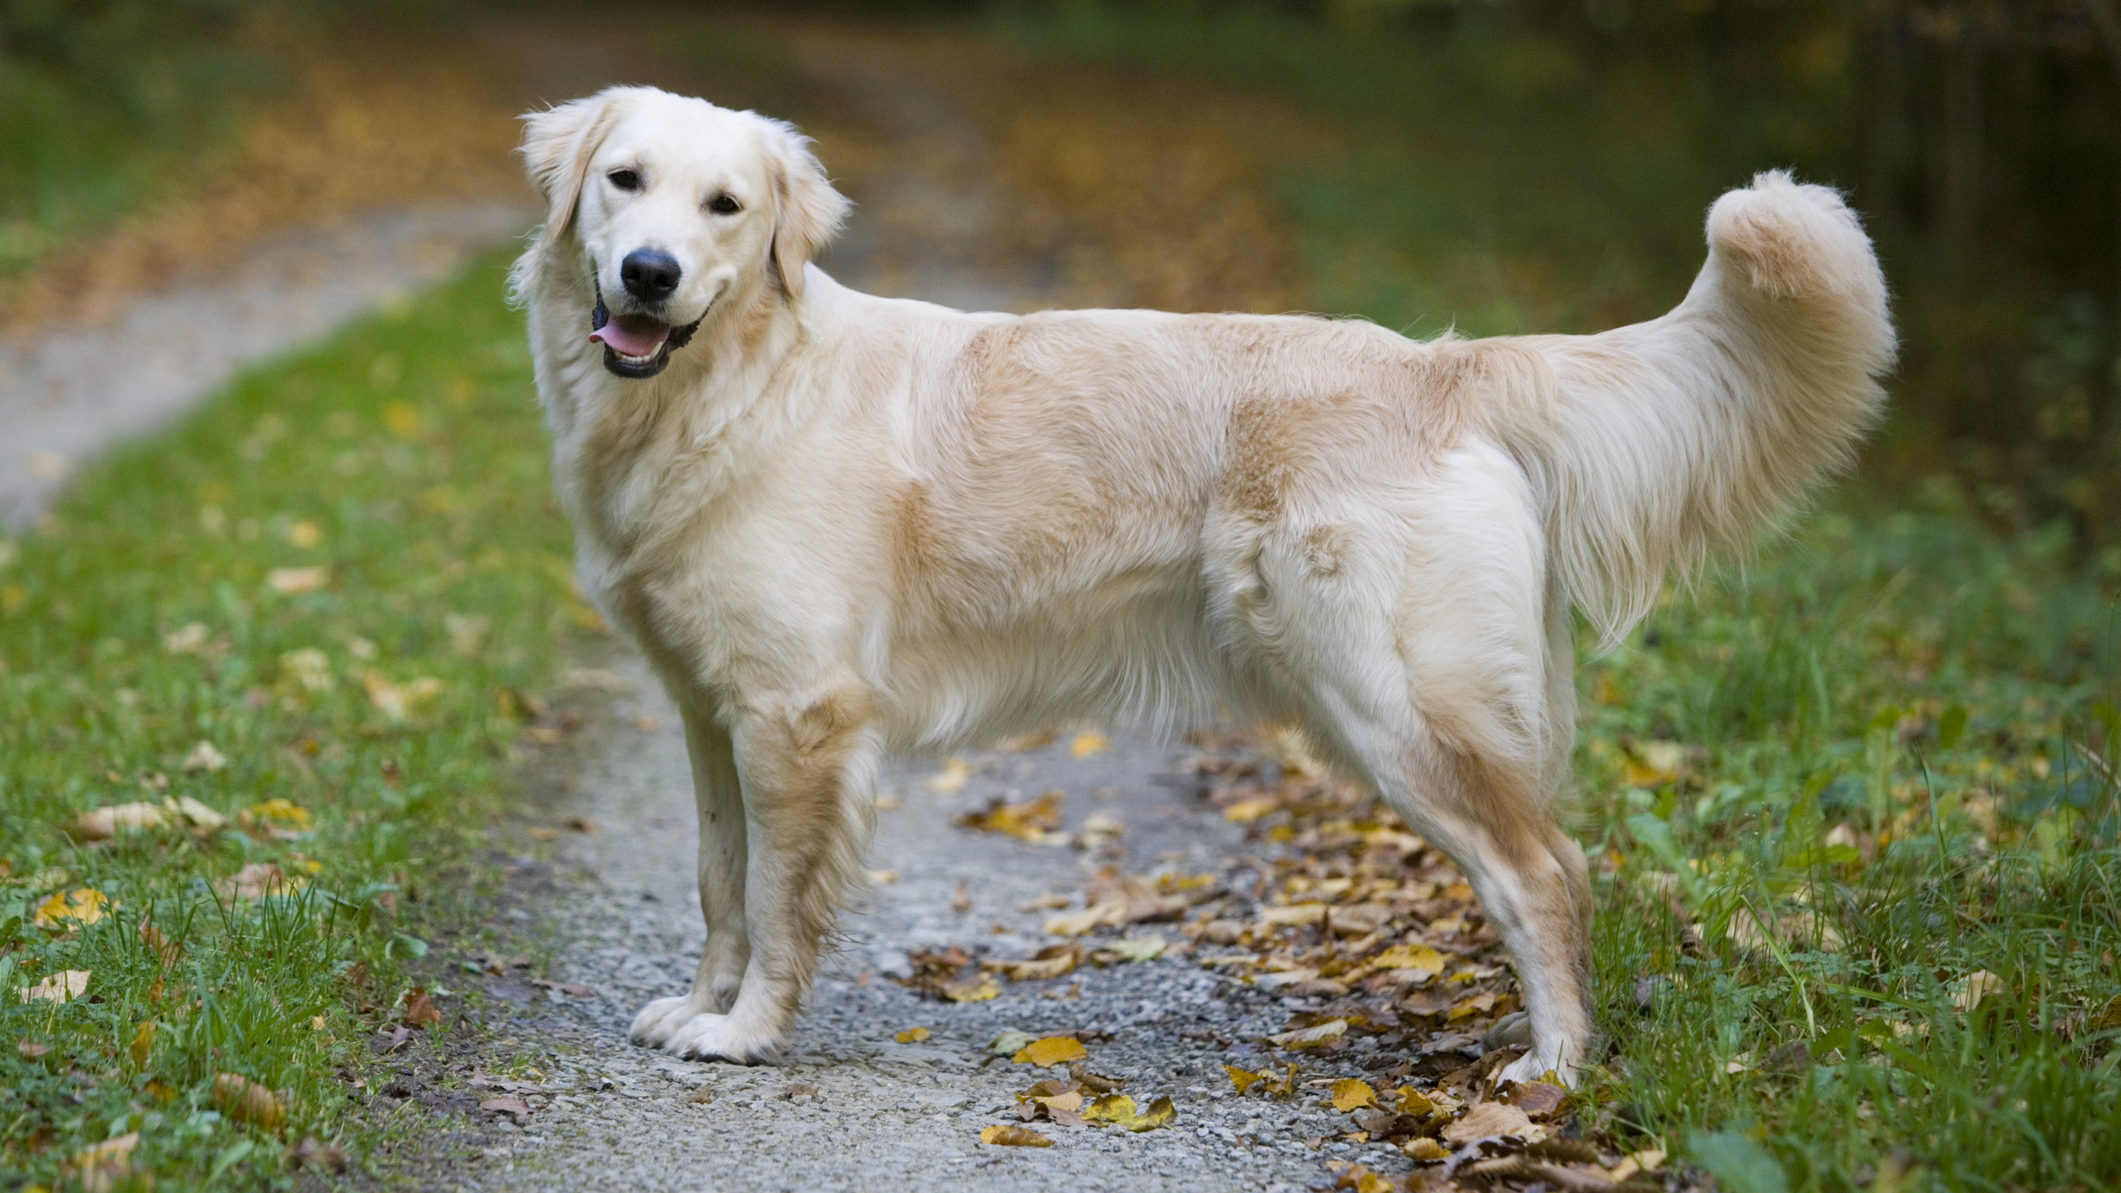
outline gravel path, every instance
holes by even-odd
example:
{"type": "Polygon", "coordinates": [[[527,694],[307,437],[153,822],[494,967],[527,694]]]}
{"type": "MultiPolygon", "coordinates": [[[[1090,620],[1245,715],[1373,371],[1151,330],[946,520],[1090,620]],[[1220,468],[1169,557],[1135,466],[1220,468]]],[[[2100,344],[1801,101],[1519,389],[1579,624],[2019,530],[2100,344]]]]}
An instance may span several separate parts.
{"type": "Polygon", "coordinates": [[[537,217],[526,201],[474,201],[376,211],[329,226],[306,229],[249,245],[214,273],[182,275],[138,297],[108,321],[77,325],[58,318],[41,326],[11,328],[0,344],[0,531],[28,525],[42,513],[82,462],[115,441],[150,432],[220,388],[245,367],[311,343],[351,318],[454,273],[471,253],[520,235],[537,217]]]}

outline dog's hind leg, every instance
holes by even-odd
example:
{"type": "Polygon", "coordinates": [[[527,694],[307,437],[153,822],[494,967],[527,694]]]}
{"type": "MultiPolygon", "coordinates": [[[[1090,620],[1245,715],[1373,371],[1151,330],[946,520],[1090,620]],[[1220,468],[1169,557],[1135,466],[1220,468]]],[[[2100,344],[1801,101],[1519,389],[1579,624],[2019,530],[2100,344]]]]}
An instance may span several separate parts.
{"type": "Polygon", "coordinates": [[[867,697],[855,690],[836,690],[814,698],[752,702],[740,717],[732,735],[735,768],[741,774],[746,834],[742,913],[749,951],[736,994],[726,1013],[699,1011],[674,1029],[661,1046],[685,1056],[750,1063],[771,1059],[792,1024],[814,972],[821,946],[855,871],[872,822],[880,741],[869,721],[867,697]]]}
{"type": "Polygon", "coordinates": [[[700,903],[707,934],[693,986],[686,995],[657,999],[646,1005],[633,1022],[630,1035],[634,1041],[660,1047],[697,1014],[726,1012],[735,1001],[751,951],[746,927],[744,889],[747,865],[747,823],[729,732],[687,701],[681,701],[698,814],[698,882],[700,903]]]}
{"type": "Polygon", "coordinates": [[[1419,835],[1459,864],[1514,958],[1532,1034],[1532,1050],[1502,1071],[1507,1080],[1525,1080],[1553,1070],[1566,1080],[1590,1047],[1589,980],[1590,889],[1583,855],[1556,823],[1553,809],[1565,776],[1573,703],[1569,678],[1552,672],[1568,666],[1567,627],[1545,577],[1543,535],[1523,475],[1497,452],[1470,449],[1441,458],[1420,478],[1425,483],[1388,509],[1317,500],[1263,536],[1256,559],[1256,595],[1234,601],[1279,673],[1290,683],[1312,738],[1350,777],[1369,783],[1419,835]]]}

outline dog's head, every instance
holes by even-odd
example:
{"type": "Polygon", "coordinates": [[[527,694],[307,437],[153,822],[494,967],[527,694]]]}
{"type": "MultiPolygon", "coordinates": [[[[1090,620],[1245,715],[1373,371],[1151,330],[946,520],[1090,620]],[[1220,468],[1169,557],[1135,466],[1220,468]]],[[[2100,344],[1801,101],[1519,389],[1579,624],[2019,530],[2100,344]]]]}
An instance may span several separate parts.
{"type": "Polygon", "coordinates": [[[838,228],[848,203],[830,184],[804,136],[782,122],[645,87],[616,87],[527,116],[522,150],[531,179],[550,205],[539,245],[555,265],[580,269],[595,306],[583,310],[584,334],[602,344],[606,368],[624,378],[658,375],[704,320],[771,286],[790,301],[801,299],[805,265],[838,228]]]}

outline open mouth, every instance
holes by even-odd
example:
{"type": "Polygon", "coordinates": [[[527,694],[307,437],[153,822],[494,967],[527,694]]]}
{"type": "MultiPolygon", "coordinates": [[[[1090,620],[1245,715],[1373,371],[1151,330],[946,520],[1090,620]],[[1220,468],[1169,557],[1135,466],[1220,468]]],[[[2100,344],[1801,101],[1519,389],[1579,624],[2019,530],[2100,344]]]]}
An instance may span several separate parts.
{"type": "Polygon", "coordinates": [[[687,343],[699,325],[699,320],[684,326],[675,326],[644,314],[630,313],[611,316],[599,292],[592,316],[591,340],[604,346],[604,366],[613,374],[631,379],[644,379],[656,376],[668,365],[670,354],[687,343]]]}

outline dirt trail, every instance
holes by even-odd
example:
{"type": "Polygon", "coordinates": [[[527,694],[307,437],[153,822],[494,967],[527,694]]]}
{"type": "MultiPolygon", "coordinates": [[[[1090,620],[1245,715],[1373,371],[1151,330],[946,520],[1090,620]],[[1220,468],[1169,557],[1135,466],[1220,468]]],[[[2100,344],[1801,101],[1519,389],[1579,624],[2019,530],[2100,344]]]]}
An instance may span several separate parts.
{"type": "MultiPolygon", "coordinates": [[[[679,721],[641,665],[628,660],[612,681],[621,693],[592,760],[554,815],[586,817],[599,831],[567,837],[554,866],[558,892],[530,896],[556,948],[549,980],[592,991],[584,997],[552,997],[512,977],[488,978],[494,1058],[512,1058],[538,1072],[522,1124],[503,1117],[477,1155],[436,1181],[492,1190],[583,1188],[762,1190],[1102,1189],[1156,1190],[1295,1189],[1317,1181],[1332,1157],[1403,1167],[1396,1148],[1305,1143],[1345,1128],[1312,1091],[1289,1103],[1233,1096],[1222,1062],[1262,1063],[1253,1041],[1284,1023],[1279,1000],[1175,957],[1078,971],[1069,982],[1007,984],[992,1001],[941,1003],[898,984],[912,950],[984,943],[995,956],[1026,957],[1051,940],[1040,929],[1049,911],[1026,907],[1044,894],[1078,892],[1093,869],[1118,859],[1129,873],[1208,870],[1240,846],[1240,832],[1205,807],[1177,771],[1173,746],[1133,740],[1081,759],[1060,742],[1027,752],[974,755],[970,781],[947,795],[923,788],[930,767],[890,771],[870,864],[896,876],[873,887],[848,917],[782,1065],[752,1068],[684,1062],[627,1043],[624,1029],[642,1002],[686,988],[703,938],[693,881],[694,813],[679,721]],[[1091,1069],[1124,1079],[1138,1105],[1168,1095],[1178,1108],[1175,1126],[1143,1133],[1043,1125],[1052,1149],[985,1147],[978,1136],[1016,1104],[1013,1093],[1050,1074],[993,1054],[991,1042],[1010,1031],[1093,1033],[1091,1069]],[[1126,824],[1119,850],[1077,852],[954,827],[951,818],[996,796],[1025,797],[1064,791],[1070,831],[1096,811],[1126,824]],[[918,1026],[932,1033],[921,1043],[896,1043],[894,1034],[918,1026]]],[[[897,164],[867,175],[850,233],[824,264],[849,283],[970,307],[1020,309],[1062,301],[1069,292],[1056,262],[998,248],[1007,198],[977,184],[985,134],[954,102],[875,42],[824,40],[799,49],[800,70],[865,115],[897,164]]]]}

